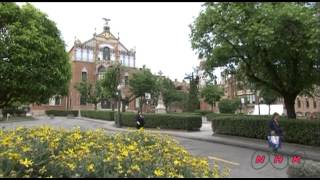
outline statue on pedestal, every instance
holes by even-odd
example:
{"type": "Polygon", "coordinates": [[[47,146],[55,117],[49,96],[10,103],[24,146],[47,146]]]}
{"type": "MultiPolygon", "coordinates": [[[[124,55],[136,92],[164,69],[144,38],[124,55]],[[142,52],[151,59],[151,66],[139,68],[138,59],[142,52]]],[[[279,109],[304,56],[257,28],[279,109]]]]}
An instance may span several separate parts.
{"type": "Polygon", "coordinates": [[[155,113],[159,113],[158,114],[162,113],[166,113],[166,109],[163,103],[162,96],[162,94],[160,93],[158,101],[158,104],[156,108],[155,109],[155,113]]]}

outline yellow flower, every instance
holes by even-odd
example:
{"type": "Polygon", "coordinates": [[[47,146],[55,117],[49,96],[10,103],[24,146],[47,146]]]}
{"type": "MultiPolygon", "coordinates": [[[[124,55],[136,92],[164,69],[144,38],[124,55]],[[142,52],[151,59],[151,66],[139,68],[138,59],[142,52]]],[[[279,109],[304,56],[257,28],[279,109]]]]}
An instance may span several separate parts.
{"type": "Polygon", "coordinates": [[[94,164],[90,164],[87,168],[88,171],[90,172],[94,172],[95,168],[94,170],[94,164]]]}
{"type": "MultiPolygon", "coordinates": [[[[9,152],[8,154],[8,158],[14,160],[18,160],[20,156],[21,155],[17,153],[13,153],[9,152]]],[[[4,154],[5,154],[5,153],[4,152],[4,154]]]]}
{"type": "Polygon", "coordinates": [[[24,160],[20,160],[20,164],[21,164],[28,168],[28,167],[32,165],[34,163],[32,161],[27,159],[26,157],[24,160]]]}
{"type": "Polygon", "coordinates": [[[135,147],[133,145],[129,145],[128,149],[131,151],[135,150],[135,147]]]}
{"type": "Polygon", "coordinates": [[[134,171],[140,171],[140,167],[136,164],[132,166],[131,165],[131,169],[134,171]]]}
{"type": "Polygon", "coordinates": [[[176,160],[174,161],[174,165],[179,165],[180,163],[180,161],[176,160]]]}
{"type": "Polygon", "coordinates": [[[31,151],[31,148],[26,146],[23,146],[22,149],[23,152],[26,152],[31,151]]]}
{"type": "Polygon", "coordinates": [[[154,174],[158,177],[165,175],[164,174],[164,173],[161,169],[157,168],[154,172],[154,174]]]}
{"type": "Polygon", "coordinates": [[[71,163],[68,163],[67,165],[70,169],[71,170],[73,171],[75,169],[75,165],[71,163]]]}
{"type": "Polygon", "coordinates": [[[122,156],[127,157],[128,155],[128,151],[127,150],[123,150],[121,153],[122,156]]]}

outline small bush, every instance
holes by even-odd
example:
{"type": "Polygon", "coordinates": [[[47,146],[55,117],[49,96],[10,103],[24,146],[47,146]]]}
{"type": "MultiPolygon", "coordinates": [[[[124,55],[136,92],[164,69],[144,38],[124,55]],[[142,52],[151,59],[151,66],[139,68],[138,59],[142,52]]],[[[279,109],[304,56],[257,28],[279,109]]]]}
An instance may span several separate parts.
{"type": "Polygon", "coordinates": [[[240,105],[240,101],[238,99],[232,100],[226,99],[222,99],[224,100],[219,101],[219,106],[218,104],[219,110],[222,113],[230,113],[234,114],[237,109],[238,109],[240,105]]]}
{"type": "Polygon", "coordinates": [[[71,115],[75,117],[79,116],[78,115],[78,110],[69,110],[71,111],[63,110],[46,110],[45,113],[49,116],[66,116],[71,115]]]}
{"type": "Polygon", "coordinates": [[[18,117],[24,116],[22,117],[26,116],[27,110],[25,109],[20,109],[16,107],[11,107],[13,108],[4,108],[2,111],[2,115],[3,113],[6,118],[7,114],[9,114],[13,116],[20,116],[18,117]]]}
{"type": "Polygon", "coordinates": [[[320,162],[310,161],[311,160],[306,160],[304,164],[301,166],[296,167],[296,166],[290,164],[288,168],[287,173],[289,178],[319,178],[320,176],[320,162]]]}
{"type": "Polygon", "coordinates": [[[91,118],[105,120],[110,121],[114,121],[114,112],[112,111],[81,111],[81,116],[91,118]]]}
{"type": "MultiPolygon", "coordinates": [[[[244,116],[235,116],[215,117],[211,119],[213,132],[217,134],[222,134],[245,137],[262,139],[266,139],[269,130],[268,125],[270,118],[269,116],[254,116],[246,115],[244,116]]],[[[285,142],[295,143],[300,144],[320,146],[320,121],[301,120],[295,119],[290,119],[282,118],[279,120],[280,126],[284,132],[284,138],[285,142]]]]}
{"type": "Polygon", "coordinates": [[[216,165],[210,168],[207,159],[193,156],[188,152],[178,142],[167,136],[146,133],[142,130],[126,133],[120,133],[113,135],[107,135],[103,130],[89,131],[82,131],[78,128],[71,131],[63,129],[55,129],[47,127],[35,128],[18,128],[14,130],[0,130],[0,166],[0,177],[11,178],[21,177],[26,178],[52,177],[57,178],[75,178],[79,177],[84,178],[88,177],[97,178],[148,178],[161,177],[176,178],[181,177],[190,178],[205,177],[209,178],[216,177],[225,177],[230,173],[227,168],[220,168],[216,165]]]}
{"type": "MultiPolygon", "coordinates": [[[[198,130],[201,128],[202,122],[201,116],[197,115],[174,114],[144,114],[145,120],[145,128],[155,128],[159,127],[162,129],[175,129],[194,130],[198,130]]],[[[132,113],[121,113],[121,121],[122,125],[131,127],[135,127],[136,123],[135,118],[136,118],[136,114],[132,113]]]]}

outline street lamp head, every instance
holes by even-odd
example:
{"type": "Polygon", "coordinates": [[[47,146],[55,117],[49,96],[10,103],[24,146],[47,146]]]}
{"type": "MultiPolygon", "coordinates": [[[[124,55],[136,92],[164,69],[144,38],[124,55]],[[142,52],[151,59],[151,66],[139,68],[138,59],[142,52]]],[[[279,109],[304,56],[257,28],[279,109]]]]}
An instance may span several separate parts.
{"type": "Polygon", "coordinates": [[[121,90],[121,85],[120,84],[117,86],[117,90],[121,90]]]}

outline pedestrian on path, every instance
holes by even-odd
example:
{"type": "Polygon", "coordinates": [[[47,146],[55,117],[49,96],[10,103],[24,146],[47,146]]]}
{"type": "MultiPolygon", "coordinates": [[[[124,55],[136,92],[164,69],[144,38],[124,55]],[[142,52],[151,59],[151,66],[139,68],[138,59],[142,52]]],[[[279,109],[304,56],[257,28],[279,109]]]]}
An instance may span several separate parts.
{"type": "Polygon", "coordinates": [[[280,117],[281,116],[277,113],[274,113],[271,120],[268,125],[269,125],[268,142],[270,147],[272,147],[273,151],[277,152],[281,147],[281,146],[283,139],[283,131],[280,126],[278,121],[280,117]]]}
{"type": "Polygon", "coordinates": [[[144,116],[143,116],[141,111],[138,111],[138,115],[136,117],[136,123],[137,127],[136,125],[137,129],[139,129],[144,127],[144,116]]]}

